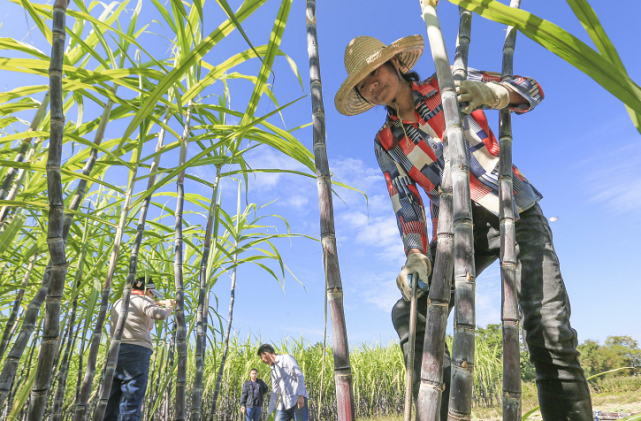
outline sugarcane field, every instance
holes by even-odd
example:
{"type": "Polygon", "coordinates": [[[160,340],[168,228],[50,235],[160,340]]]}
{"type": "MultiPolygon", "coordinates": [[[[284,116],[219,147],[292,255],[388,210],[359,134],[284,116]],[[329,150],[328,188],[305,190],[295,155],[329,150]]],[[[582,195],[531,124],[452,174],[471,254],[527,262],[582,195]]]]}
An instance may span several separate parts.
{"type": "Polygon", "coordinates": [[[640,2],[496,0],[300,0],[0,0],[0,421],[463,421],[468,420],[543,421],[641,420],[641,290],[637,257],[641,232],[641,61],[633,34],[641,12],[640,2]]]}

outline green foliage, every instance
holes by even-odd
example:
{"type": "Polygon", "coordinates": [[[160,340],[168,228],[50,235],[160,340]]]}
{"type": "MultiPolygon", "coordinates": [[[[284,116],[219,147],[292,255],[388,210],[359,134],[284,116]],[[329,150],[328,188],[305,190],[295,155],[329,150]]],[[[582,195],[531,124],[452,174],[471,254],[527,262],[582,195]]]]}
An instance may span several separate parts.
{"type": "MultiPolygon", "coordinates": [[[[601,345],[597,342],[592,340],[587,340],[577,348],[581,354],[580,359],[581,364],[585,371],[587,376],[591,376],[600,373],[621,367],[634,367],[641,370],[641,352],[636,341],[629,336],[610,336],[605,340],[605,345],[601,345]]],[[[620,371],[606,375],[611,377],[631,375],[634,369],[620,371]]]]}
{"type": "Polygon", "coordinates": [[[567,0],[598,49],[598,53],[575,36],[549,21],[545,20],[526,11],[506,6],[494,0],[448,0],[451,2],[474,12],[487,19],[515,27],[526,36],[586,74],[625,104],[635,127],[641,132],[641,123],[639,119],[641,112],[641,89],[628,75],[614,46],[608,38],[595,13],[586,0],[567,0]]]}

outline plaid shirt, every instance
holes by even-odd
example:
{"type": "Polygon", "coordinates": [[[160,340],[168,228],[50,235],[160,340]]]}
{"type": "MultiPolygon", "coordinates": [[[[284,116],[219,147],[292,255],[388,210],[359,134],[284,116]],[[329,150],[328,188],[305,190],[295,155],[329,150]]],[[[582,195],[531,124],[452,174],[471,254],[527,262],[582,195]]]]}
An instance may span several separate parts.
{"type": "MultiPolygon", "coordinates": [[[[415,105],[416,123],[399,119],[394,111],[389,111],[385,123],[375,137],[375,151],[377,159],[386,181],[406,253],[413,248],[419,249],[426,253],[428,244],[425,214],[423,204],[417,185],[423,188],[430,198],[433,233],[432,238],[436,238],[439,199],[438,188],[441,182],[444,165],[442,138],[445,130],[444,113],[437,81],[435,75],[424,81],[412,84],[412,93],[415,105]]],[[[488,124],[486,116],[481,108],[462,118],[464,135],[468,150],[471,199],[498,216],[499,210],[498,186],[499,168],[499,145],[488,124]]],[[[530,78],[515,76],[514,80],[507,83],[511,89],[524,98],[528,103],[508,108],[518,114],[530,111],[543,100],[544,95],[539,83],[530,78]]],[[[534,205],[542,196],[528,181],[517,168],[513,165],[514,210],[516,215],[534,205]]],[[[483,72],[469,68],[468,79],[486,82],[500,80],[499,73],[483,72]]]]}

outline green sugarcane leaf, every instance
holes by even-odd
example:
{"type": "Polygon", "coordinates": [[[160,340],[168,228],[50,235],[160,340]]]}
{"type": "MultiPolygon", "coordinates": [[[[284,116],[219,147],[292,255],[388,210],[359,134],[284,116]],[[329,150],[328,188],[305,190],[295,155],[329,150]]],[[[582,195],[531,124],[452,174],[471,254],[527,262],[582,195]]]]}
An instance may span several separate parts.
{"type": "Polygon", "coordinates": [[[249,38],[243,29],[240,22],[236,17],[234,13],[226,0],[216,0],[218,4],[222,7],[225,12],[233,22],[251,49],[261,61],[263,60],[261,56],[258,52],[254,47],[249,38]]]}
{"type": "MultiPolygon", "coordinates": [[[[222,24],[207,37],[182,57],[181,63],[172,70],[166,77],[159,81],[156,87],[144,100],[139,111],[136,114],[122,136],[121,145],[126,141],[133,132],[154,108],[161,97],[182,78],[185,73],[191,69],[194,64],[201,60],[208,51],[221,40],[229,34],[235,27],[230,19],[222,24]]],[[[266,0],[246,0],[236,14],[237,19],[241,22],[248,17],[256,10],[266,2],[266,0]]]]}
{"type": "Polygon", "coordinates": [[[35,9],[29,0],[20,0],[20,3],[25,9],[29,14],[45,37],[47,41],[51,46],[52,40],[53,39],[51,30],[45,23],[35,9]]]}
{"type": "Polygon", "coordinates": [[[577,38],[551,22],[542,19],[526,11],[508,7],[494,0],[448,0],[451,2],[474,12],[487,19],[515,27],[525,35],[583,72],[636,112],[641,114],[641,88],[616,66],[577,38]]]}
{"type": "MultiPolygon", "coordinates": [[[[11,100],[23,97],[28,97],[28,96],[48,90],[48,85],[37,85],[33,86],[28,86],[14,89],[0,94],[0,103],[5,103],[11,100]]],[[[24,98],[20,101],[30,101],[33,105],[38,104],[34,99],[30,98],[24,98]]],[[[11,105],[13,104],[2,104],[4,105],[11,105]]]]}
{"type": "Polygon", "coordinates": [[[48,55],[31,45],[16,40],[12,38],[4,37],[0,37],[0,49],[8,50],[13,51],[19,51],[36,57],[44,60],[48,60],[50,59],[48,55]]]}
{"type": "Polygon", "coordinates": [[[26,220],[26,215],[20,210],[11,221],[5,230],[0,235],[0,255],[4,253],[8,248],[13,247],[13,242],[15,238],[19,233],[26,220]]]}
{"type": "Polygon", "coordinates": [[[272,31],[266,54],[263,61],[256,84],[247,108],[240,125],[246,124],[253,119],[255,111],[263,91],[264,86],[271,71],[275,56],[278,51],[291,6],[293,0],[283,0],[276,18],[272,31]]]}
{"type": "MultiPolygon", "coordinates": [[[[566,0],[582,24],[599,51],[603,56],[607,57],[610,62],[619,67],[622,72],[627,75],[625,68],[615,47],[607,35],[596,14],[590,5],[587,0],[566,0]]],[[[627,110],[633,123],[641,134],[641,113],[638,113],[626,105],[627,110]]]]}
{"type": "Polygon", "coordinates": [[[152,0],[152,3],[155,5],[157,9],[161,14],[169,26],[172,31],[172,32],[176,33],[177,31],[174,21],[169,12],[158,0],[152,0]]]}

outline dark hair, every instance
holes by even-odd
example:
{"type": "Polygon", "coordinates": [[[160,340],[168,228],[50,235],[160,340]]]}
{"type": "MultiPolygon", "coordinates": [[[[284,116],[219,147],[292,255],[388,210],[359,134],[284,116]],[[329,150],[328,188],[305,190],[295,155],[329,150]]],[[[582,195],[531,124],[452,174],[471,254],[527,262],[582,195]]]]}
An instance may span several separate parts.
{"type": "Polygon", "coordinates": [[[256,372],[259,371],[255,368],[252,368],[250,371],[250,373],[254,371],[256,372]]]}
{"type": "Polygon", "coordinates": [[[140,277],[136,278],[133,284],[132,288],[136,290],[140,290],[144,291],[146,283],[152,283],[153,281],[151,277],[150,277],[146,279],[144,275],[140,277]]]}
{"type": "Polygon", "coordinates": [[[275,351],[273,347],[269,344],[263,344],[258,348],[257,353],[257,354],[259,357],[263,355],[262,354],[267,352],[268,353],[275,354],[275,351]]]}

